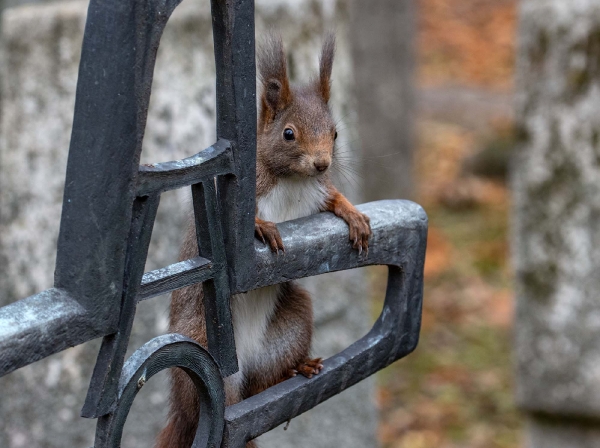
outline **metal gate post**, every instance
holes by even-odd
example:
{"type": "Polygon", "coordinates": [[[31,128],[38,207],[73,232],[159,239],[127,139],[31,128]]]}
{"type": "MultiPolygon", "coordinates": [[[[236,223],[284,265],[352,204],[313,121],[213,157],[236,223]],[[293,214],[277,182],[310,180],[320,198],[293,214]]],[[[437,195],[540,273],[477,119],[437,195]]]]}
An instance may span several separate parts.
{"type": "Polygon", "coordinates": [[[277,225],[286,248],[286,257],[277,257],[254,239],[256,156],[256,110],[253,0],[211,0],[217,79],[217,143],[184,160],[139,166],[156,55],[163,29],[180,0],[91,0],[85,29],[61,221],[54,288],[0,308],[0,376],[62,350],[97,337],[104,337],[82,415],[98,419],[95,448],[119,446],[125,420],[137,392],[156,372],[173,367],[183,368],[195,383],[202,409],[194,447],[243,447],[246,442],[313,407],[411,352],[417,345],[420,327],[427,218],[421,206],[408,201],[379,201],[357,207],[370,217],[373,234],[368,255],[358,257],[347,240],[347,224],[328,212],[277,225]],[[379,319],[367,335],[338,354],[324,361],[323,371],[312,378],[295,377],[226,409],[222,379],[238,370],[229,303],[230,295],[295,279],[376,264],[390,267],[385,303],[379,319]],[[204,283],[208,347],[202,347],[185,336],[173,334],[156,337],[124,360],[138,302],[197,283],[204,283]],[[143,271],[161,193],[173,189],[190,187],[192,192],[199,256],[149,272],[143,271]]]}

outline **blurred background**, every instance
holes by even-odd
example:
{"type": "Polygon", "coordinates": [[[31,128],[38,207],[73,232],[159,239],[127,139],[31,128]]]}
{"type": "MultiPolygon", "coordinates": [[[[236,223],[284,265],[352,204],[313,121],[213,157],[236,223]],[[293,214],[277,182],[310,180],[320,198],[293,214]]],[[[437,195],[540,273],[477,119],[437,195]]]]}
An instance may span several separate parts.
{"type": "MultiPolygon", "coordinates": [[[[515,296],[509,252],[508,228],[510,207],[507,174],[509,156],[514,147],[514,111],[513,107],[517,14],[517,0],[418,0],[415,4],[415,95],[412,176],[412,197],[425,208],[429,217],[429,231],[425,270],[424,308],[420,344],[414,353],[385,370],[378,376],[377,403],[380,412],[379,439],[383,447],[406,448],[460,447],[477,448],[523,446],[523,417],[515,405],[514,384],[515,370],[512,353],[515,296]]],[[[385,269],[372,269],[370,278],[375,301],[384,294],[385,269]]],[[[371,171],[389,163],[390,157],[381,156],[371,163],[371,171]]],[[[369,182],[370,173],[365,173],[365,182],[369,182]]]]}
{"type": "MultiPolygon", "coordinates": [[[[315,67],[322,34],[333,27],[338,35],[338,55],[334,66],[333,109],[340,122],[340,163],[337,174],[342,190],[357,202],[389,198],[409,198],[421,204],[430,216],[421,339],[416,352],[379,373],[374,381],[344,393],[349,401],[335,402],[324,417],[302,417],[282,439],[266,439],[263,446],[305,446],[307,432],[321,435],[319,423],[330,436],[311,442],[311,446],[418,448],[600,447],[600,312],[597,246],[600,240],[600,2],[550,0],[328,0],[257,1],[257,39],[269,26],[281,29],[288,48],[291,80],[306,80],[315,67]]],[[[18,0],[0,0],[3,9],[2,127],[0,131],[0,227],[3,304],[51,286],[55,239],[65,166],[49,159],[65,160],[85,3],[19,6],[18,0]],[[38,181],[53,184],[52,199],[30,193],[38,181]],[[33,226],[47,233],[50,242],[41,249],[30,231],[33,226]],[[30,216],[17,205],[28,202],[44,211],[44,217],[30,216]],[[43,163],[56,167],[58,181],[51,181],[43,163]],[[31,268],[31,259],[48,261],[31,268]],[[24,177],[32,181],[19,190],[24,177]]],[[[166,32],[158,62],[172,67],[157,73],[143,158],[153,162],[186,156],[191,144],[213,142],[214,93],[210,26],[205,6],[182,13],[166,32]],[[190,57],[177,54],[180,46],[190,49],[190,57]]],[[[98,347],[92,343],[84,348],[0,381],[0,447],[61,446],[67,433],[76,447],[90,442],[93,424],[84,429],[77,415],[98,347]],[[51,409],[64,428],[56,435],[30,403],[32,398],[16,398],[24,386],[40,394],[64,394],[51,409]]],[[[332,354],[365,333],[381,309],[387,272],[384,268],[372,268],[346,277],[318,279],[306,286],[331,298],[316,303],[319,354],[332,354]],[[347,302],[356,312],[346,316],[347,302]]],[[[180,221],[171,221],[186,197],[172,197],[173,208],[162,208],[157,227],[167,236],[152,243],[150,269],[176,259],[180,221]]],[[[166,329],[167,301],[143,311],[131,345],[137,346],[166,329]]],[[[165,408],[164,379],[145,398],[152,408],[165,408]]],[[[153,436],[132,425],[127,446],[147,446],[153,436]]],[[[159,430],[163,420],[154,418],[150,432],[159,430]]]]}

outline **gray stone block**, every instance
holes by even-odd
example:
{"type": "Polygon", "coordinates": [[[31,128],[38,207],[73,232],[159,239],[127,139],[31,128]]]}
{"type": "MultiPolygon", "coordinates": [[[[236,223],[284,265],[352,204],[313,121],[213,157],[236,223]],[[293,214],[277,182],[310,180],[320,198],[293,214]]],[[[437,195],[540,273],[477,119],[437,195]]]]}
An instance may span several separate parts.
{"type": "Polygon", "coordinates": [[[524,448],[600,448],[600,427],[589,422],[582,422],[541,418],[532,418],[527,421],[525,427],[524,448]]]}
{"type": "Polygon", "coordinates": [[[598,299],[600,259],[600,182],[598,130],[600,126],[600,78],[595,62],[600,55],[600,48],[596,45],[600,23],[600,5],[596,2],[573,2],[529,0],[521,4],[521,29],[518,65],[517,118],[522,141],[514,165],[515,228],[514,254],[517,295],[516,347],[517,373],[517,398],[521,408],[542,413],[600,419],[600,303],[598,299]]]}

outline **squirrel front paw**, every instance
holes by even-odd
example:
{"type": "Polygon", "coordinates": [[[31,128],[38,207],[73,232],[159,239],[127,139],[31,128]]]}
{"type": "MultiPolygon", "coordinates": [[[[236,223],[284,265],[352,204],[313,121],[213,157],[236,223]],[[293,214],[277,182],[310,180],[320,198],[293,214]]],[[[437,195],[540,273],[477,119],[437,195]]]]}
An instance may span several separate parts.
{"type": "Polygon", "coordinates": [[[263,220],[259,218],[255,218],[255,234],[257,238],[261,240],[264,244],[268,244],[273,252],[277,253],[280,251],[285,252],[284,246],[282,241],[278,230],[275,223],[268,221],[263,220]]]}
{"type": "Polygon", "coordinates": [[[358,250],[360,255],[363,251],[368,252],[369,236],[372,234],[370,226],[370,220],[368,216],[355,210],[354,212],[345,217],[345,219],[349,226],[349,239],[353,244],[353,248],[358,250]]]}

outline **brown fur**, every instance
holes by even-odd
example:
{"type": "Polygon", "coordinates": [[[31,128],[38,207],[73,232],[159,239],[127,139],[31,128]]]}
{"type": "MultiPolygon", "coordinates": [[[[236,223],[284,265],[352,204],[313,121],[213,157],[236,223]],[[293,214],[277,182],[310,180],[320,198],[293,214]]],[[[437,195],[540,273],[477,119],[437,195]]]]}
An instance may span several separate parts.
{"type": "Polygon", "coordinates": [[[369,217],[359,212],[331,183],[329,186],[329,196],[326,205],[326,210],[332,212],[337,216],[341,217],[349,226],[349,239],[353,244],[353,248],[358,249],[360,254],[363,250],[368,251],[368,241],[371,234],[370,223],[369,217]]]}
{"type": "Polygon", "coordinates": [[[331,77],[335,48],[335,36],[333,33],[329,33],[326,37],[324,42],[320,59],[320,65],[318,83],[317,89],[326,103],[329,101],[330,95],[331,77]]]}
{"type": "MultiPolygon", "coordinates": [[[[291,87],[288,79],[283,46],[279,37],[271,36],[257,54],[262,88],[257,137],[257,198],[263,197],[283,178],[290,176],[301,177],[314,177],[325,186],[328,195],[324,208],[343,218],[349,225],[349,236],[357,250],[367,249],[370,230],[368,218],[356,210],[332,184],[328,176],[328,168],[332,161],[336,130],[328,103],[330,96],[330,82],[335,46],[334,36],[330,33],[325,40],[320,59],[320,70],[318,78],[307,86],[291,87]],[[284,139],[283,134],[286,128],[292,129],[295,137],[292,141],[284,139]]],[[[313,324],[311,299],[307,292],[292,281],[279,286],[275,311],[267,326],[264,352],[257,354],[257,365],[247,371],[240,386],[226,379],[226,404],[230,405],[264,390],[298,373],[309,377],[322,370],[321,358],[309,359],[313,324]]],[[[199,405],[193,383],[181,369],[173,369],[169,421],[157,440],[156,448],[186,448],[191,446],[197,426],[199,405]]],[[[194,285],[172,293],[169,331],[187,335],[202,345],[207,346],[203,301],[202,285],[194,285]]],[[[256,236],[269,245],[273,251],[284,249],[276,224],[257,218],[255,226],[256,236]]],[[[198,254],[194,228],[190,225],[181,252],[181,260],[192,258],[198,254]]],[[[233,321],[237,319],[234,301],[245,299],[232,297],[233,321]]],[[[248,442],[248,448],[257,446],[252,442],[248,442]]]]}

